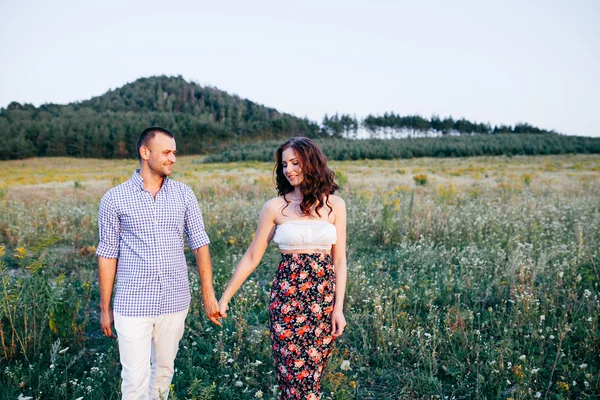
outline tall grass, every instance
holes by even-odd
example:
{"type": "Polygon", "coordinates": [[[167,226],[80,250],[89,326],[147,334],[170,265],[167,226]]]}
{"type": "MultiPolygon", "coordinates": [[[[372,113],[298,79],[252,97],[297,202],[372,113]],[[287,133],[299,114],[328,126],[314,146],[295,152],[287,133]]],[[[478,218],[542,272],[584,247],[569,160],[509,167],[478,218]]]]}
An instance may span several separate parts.
{"type": "MultiPolygon", "coordinates": [[[[376,163],[367,167],[359,162],[333,166],[343,172],[345,184],[341,193],[348,207],[349,274],[345,312],[349,324],[328,365],[323,381],[326,399],[382,399],[447,398],[480,399],[591,398],[600,392],[599,280],[600,276],[600,179],[588,171],[598,165],[596,159],[583,158],[573,161],[583,167],[575,169],[540,158],[526,161],[539,165],[526,184],[513,169],[523,160],[492,159],[486,164],[463,167],[458,160],[400,166],[407,169],[427,171],[428,181],[416,186],[410,174],[396,174],[399,166],[376,163]],[[483,174],[493,174],[495,180],[484,181],[483,174]]],[[[97,313],[98,295],[93,248],[97,241],[95,216],[102,189],[69,188],[44,196],[23,196],[24,186],[10,186],[0,202],[0,240],[3,244],[0,313],[2,338],[0,398],[17,398],[20,394],[48,399],[115,399],[119,397],[119,365],[115,342],[101,336],[97,313]]],[[[231,303],[230,315],[222,329],[212,326],[203,315],[199,282],[189,253],[192,302],[176,365],[172,397],[179,399],[230,399],[277,398],[268,331],[268,294],[279,254],[271,246],[258,268],[231,303]]],[[[200,201],[211,243],[217,293],[222,291],[237,261],[250,242],[261,205],[273,194],[269,165],[234,165],[233,170],[216,164],[187,177],[182,171],[180,178],[192,186],[200,201]]]]}

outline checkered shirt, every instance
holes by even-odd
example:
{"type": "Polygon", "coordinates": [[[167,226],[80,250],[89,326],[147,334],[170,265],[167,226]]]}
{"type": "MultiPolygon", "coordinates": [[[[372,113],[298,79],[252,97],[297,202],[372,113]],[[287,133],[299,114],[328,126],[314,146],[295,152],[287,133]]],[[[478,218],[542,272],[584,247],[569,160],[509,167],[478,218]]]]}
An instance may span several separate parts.
{"type": "Polygon", "coordinates": [[[209,244],[209,239],[205,231],[202,215],[196,198],[192,190],[184,184],[165,178],[162,186],[154,198],[150,193],[144,189],[143,181],[137,169],[131,179],[109,190],[101,200],[98,219],[100,241],[97,250],[97,255],[106,258],[117,258],[116,287],[113,310],[123,316],[136,317],[154,316],[179,312],[187,308],[190,302],[190,295],[187,266],[184,254],[184,245],[183,232],[187,234],[190,247],[196,249],[209,244]]]}

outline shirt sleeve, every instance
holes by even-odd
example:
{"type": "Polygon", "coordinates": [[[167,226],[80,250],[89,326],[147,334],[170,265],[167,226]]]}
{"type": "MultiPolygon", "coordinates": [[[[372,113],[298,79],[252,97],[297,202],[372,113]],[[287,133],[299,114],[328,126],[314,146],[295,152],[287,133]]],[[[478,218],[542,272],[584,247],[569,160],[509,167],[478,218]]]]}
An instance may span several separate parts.
{"type": "Polygon", "coordinates": [[[210,242],[209,238],[205,230],[202,214],[199,207],[197,199],[193,192],[190,188],[187,188],[186,193],[186,208],[184,226],[185,231],[188,238],[189,245],[192,250],[208,245],[210,242]]]}
{"type": "Polygon", "coordinates": [[[105,258],[118,258],[119,254],[120,227],[120,223],[110,191],[109,190],[103,197],[100,203],[98,218],[99,236],[99,244],[96,251],[97,256],[105,258]]]}

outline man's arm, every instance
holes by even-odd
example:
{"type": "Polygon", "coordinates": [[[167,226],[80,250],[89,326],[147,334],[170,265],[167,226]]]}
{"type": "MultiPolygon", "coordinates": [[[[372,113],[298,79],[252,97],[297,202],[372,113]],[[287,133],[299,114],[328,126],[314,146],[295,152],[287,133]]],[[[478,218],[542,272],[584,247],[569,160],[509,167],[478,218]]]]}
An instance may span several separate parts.
{"type": "Polygon", "coordinates": [[[213,281],[213,275],[211,259],[210,260],[209,246],[207,245],[193,250],[195,256],[201,283],[203,302],[206,314],[211,322],[216,325],[222,326],[218,319],[222,318],[219,312],[219,306],[214,292],[213,281]]]}
{"type": "Polygon", "coordinates": [[[100,308],[101,312],[100,319],[101,328],[106,337],[116,338],[112,331],[112,327],[114,320],[111,304],[111,300],[119,255],[120,223],[119,217],[113,202],[110,190],[103,197],[100,203],[98,219],[99,235],[99,242],[96,253],[98,257],[98,268],[100,295],[100,308]]]}
{"type": "Polygon", "coordinates": [[[112,326],[114,323],[114,317],[111,305],[111,300],[117,265],[117,258],[110,258],[98,257],[98,268],[100,297],[100,320],[101,328],[105,336],[113,338],[117,338],[112,331],[112,326]]]}

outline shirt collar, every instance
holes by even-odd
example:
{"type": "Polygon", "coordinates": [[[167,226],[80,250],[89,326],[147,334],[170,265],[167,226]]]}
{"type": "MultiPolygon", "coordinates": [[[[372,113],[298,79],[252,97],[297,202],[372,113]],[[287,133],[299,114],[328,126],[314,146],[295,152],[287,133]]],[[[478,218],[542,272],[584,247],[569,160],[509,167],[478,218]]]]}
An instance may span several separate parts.
{"type": "MultiPolygon", "coordinates": [[[[144,182],[143,178],[139,175],[140,169],[136,169],[132,177],[132,181],[135,187],[139,187],[141,190],[145,190],[144,187],[144,182]]],[[[168,190],[168,187],[169,177],[165,177],[163,181],[163,183],[160,190],[168,190]]]]}

